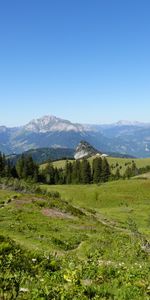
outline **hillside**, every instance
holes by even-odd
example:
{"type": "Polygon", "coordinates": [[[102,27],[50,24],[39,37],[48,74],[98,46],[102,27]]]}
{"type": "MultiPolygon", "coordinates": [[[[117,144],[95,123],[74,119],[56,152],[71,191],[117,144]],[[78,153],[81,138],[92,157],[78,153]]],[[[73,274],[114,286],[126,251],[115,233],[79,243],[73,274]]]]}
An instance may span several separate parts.
{"type": "Polygon", "coordinates": [[[19,299],[25,299],[30,300],[43,298],[44,299],[62,299],[62,295],[66,300],[77,299],[127,299],[140,300],[149,298],[149,283],[150,279],[149,268],[150,259],[149,252],[149,241],[150,237],[149,222],[149,216],[150,182],[141,180],[105,183],[100,186],[93,185],[42,186],[42,189],[46,188],[49,194],[23,193],[5,190],[0,190],[0,215],[1,223],[0,232],[1,250],[0,255],[3,266],[1,277],[0,297],[4,296],[6,300],[15,299],[17,294],[19,299]]]}
{"type": "MultiPolygon", "coordinates": [[[[73,158],[74,154],[74,149],[62,148],[40,148],[38,149],[33,149],[26,151],[22,153],[23,155],[28,156],[32,156],[33,160],[38,164],[41,164],[49,160],[55,161],[63,158],[73,158]]],[[[14,164],[15,164],[21,155],[21,154],[15,155],[15,154],[13,155],[8,155],[7,158],[8,159],[14,164]]]]}
{"type": "MultiPolygon", "coordinates": [[[[150,230],[148,224],[148,220],[146,217],[150,203],[150,181],[148,180],[145,181],[141,180],[120,180],[119,182],[115,181],[107,183],[104,183],[99,186],[93,185],[67,185],[65,186],[61,185],[57,186],[57,190],[63,198],[67,200],[72,205],[76,205],[88,209],[92,209],[101,215],[104,219],[113,221],[117,223],[120,227],[127,228],[129,219],[135,222],[137,227],[141,233],[147,234],[150,240],[150,230]]],[[[45,186],[50,192],[55,191],[56,186],[45,186]]]]}

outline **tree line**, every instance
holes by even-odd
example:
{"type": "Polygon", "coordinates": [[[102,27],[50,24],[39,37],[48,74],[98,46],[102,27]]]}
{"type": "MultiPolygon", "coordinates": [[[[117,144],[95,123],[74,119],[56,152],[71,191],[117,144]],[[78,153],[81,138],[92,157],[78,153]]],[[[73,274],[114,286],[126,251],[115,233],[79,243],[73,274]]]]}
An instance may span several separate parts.
{"type": "Polygon", "coordinates": [[[36,182],[40,182],[48,184],[85,184],[106,182],[110,180],[117,180],[121,178],[128,179],[133,176],[140,174],[146,171],[150,170],[150,166],[138,169],[134,161],[132,161],[131,166],[127,165],[125,171],[123,175],[120,174],[120,169],[118,165],[115,173],[111,171],[112,167],[109,164],[106,158],[97,157],[93,159],[92,164],[86,159],[70,161],[66,160],[65,167],[63,168],[54,167],[52,162],[48,162],[45,168],[41,169],[39,167],[33,160],[31,156],[27,156],[22,154],[15,165],[12,165],[10,160],[6,159],[5,155],[0,152],[0,177],[11,177],[20,179],[29,180],[36,182]]]}
{"type": "Polygon", "coordinates": [[[84,158],[84,159],[80,160],[82,161],[78,160],[72,162],[66,161],[65,168],[57,168],[52,165],[52,163],[48,163],[46,167],[41,173],[41,181],[45,182],[49,184],[84,184],[95,183],[104,182],[108,181],[111,175],[110,168],[110,167],[106,158],[100,159],[102,158],[96,158],[93,160],[92,167],[90,164],[88,160],[84,158]]]}
{"type": "Polygon", "coordinates": [[[111,175],[110,167],[106,158],[102,158],[98,157],[93,160],[92,167],[88,160],[84,158],[82,161],[78,160],[71,162],[67,160],[64,168],[60,168],[54,167],[52,163],[48,162],[46,166],[43,170],[40,170],[38,165],[34,162],[31,156],[25,156],[23,153],[18,160],[15,166],[11,164],[10,160],[6,159],[5,155],[0,153],[0,177],[12,177],[27,180],[31,179],[36,182],[41,182],[49,184],[77,184],[81,183],[85,184],[92,183],[96,183],[108,181],[111,175]]]}

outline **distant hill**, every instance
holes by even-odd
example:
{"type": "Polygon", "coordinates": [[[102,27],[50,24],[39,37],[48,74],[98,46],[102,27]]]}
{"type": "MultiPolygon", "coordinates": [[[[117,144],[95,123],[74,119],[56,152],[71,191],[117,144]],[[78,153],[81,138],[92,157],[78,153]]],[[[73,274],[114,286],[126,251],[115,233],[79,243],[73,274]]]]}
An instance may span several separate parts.
{"type": "MultiPolygon", "coordinates": [[[[62,148],[40,148],[38,149],[32,149],[24,152],[22,153],[26,156],[32,156],[33,159],[36,163],[41,164],[47,162],[48,160],[52,160],[53,161],[62,159],[66,158],[71,159],[74,157],[74,149],[62,148]]],[[[6,157],[9,158],[14,165],[22,154],[16,154],[18,155],[13,154],[6,157]]]]}

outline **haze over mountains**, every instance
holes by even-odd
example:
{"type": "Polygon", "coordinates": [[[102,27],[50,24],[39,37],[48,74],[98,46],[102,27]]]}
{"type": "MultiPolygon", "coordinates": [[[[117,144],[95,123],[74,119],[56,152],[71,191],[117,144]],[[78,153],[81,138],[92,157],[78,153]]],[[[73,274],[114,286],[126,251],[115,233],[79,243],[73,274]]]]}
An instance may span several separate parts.
{"type": "Polygon", "coordinates": [[[77,144],[82,140],[89,142],[92,146],[96,147],[100,151],[105,153],[112,152],[118,152],[123,154],[127,154],[138,157],[150,157],[150,124],[137,122],[120,121],[114,124],[106,124],[96,125],[72,123],[72,122],[53,116],[44,116],[44,117],[34,120],[23,126],[19,127],[9,128],[5,126],[0,126],[0,151],[9,154],[14,152],[19,153],[31,149],[47,147],[51,147],[76,148],[77,144]]]}

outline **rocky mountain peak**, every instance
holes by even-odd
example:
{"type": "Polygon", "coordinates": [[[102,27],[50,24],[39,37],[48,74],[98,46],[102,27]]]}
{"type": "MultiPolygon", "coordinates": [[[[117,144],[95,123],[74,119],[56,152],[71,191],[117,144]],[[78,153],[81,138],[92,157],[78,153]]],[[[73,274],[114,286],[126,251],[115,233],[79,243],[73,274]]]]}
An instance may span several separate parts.
{"type": "Polygon", "coordinates": [[[71,131],[80,132],[84,131],[84,126],[76,123],[71,123],[70,121],[55,117],[56,116],[50,115],[46,115],[41,118],[33,120],[26,125],[24,127],[25,130],[35,132],[48,132],[53,131],[51,132],[58,131],[56,132],[67,131],[71,131]]]}
{"type": "Polygon", "coordinates": [[[85,157],[87,158],[88,157],[93,156],[97,154],[102,154],[87,142],[85,141],[81,141],[76,148],[74,158],[77,159],[81,159],[85,157]]]}

